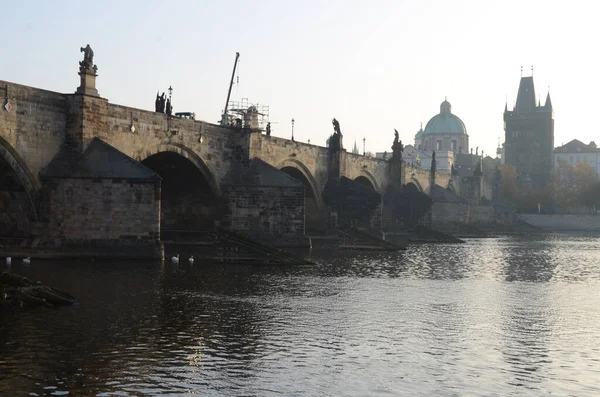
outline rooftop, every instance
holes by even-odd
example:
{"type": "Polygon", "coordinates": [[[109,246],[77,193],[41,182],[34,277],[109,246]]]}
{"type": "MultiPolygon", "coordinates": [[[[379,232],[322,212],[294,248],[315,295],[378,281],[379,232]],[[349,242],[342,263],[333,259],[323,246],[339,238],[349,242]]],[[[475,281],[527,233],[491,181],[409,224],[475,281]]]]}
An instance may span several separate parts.
{"type": "Polygon", "coordinates": [[[554,149],[554,153],[595,153],[600,152],[600,149],[596,145],[594,141],[590,142],[590,144],[585,144],[577,139],[573,139],[573,140],[561,146],[554,149]]]}

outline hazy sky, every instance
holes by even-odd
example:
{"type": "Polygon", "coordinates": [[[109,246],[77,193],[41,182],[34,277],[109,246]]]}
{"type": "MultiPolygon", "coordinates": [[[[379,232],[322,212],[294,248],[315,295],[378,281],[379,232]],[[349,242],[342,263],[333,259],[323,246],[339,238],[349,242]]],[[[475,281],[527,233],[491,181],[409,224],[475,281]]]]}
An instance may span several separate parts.
{"type": "Polygon", "coordinates": [[[239,85],[235,85],[231,97],[269,105],[274,136],[291,137],[291,118],[295,118],[295,139],[322,145],[332,131],[331,120],[335,116],[340,122],[346,148],[366,137],[367,151],[390,151],[395,127],[404,143],[413,143],[418,127],[439,112],[439,106],[446,95],[454,112],[465,122],[472,147],[478,146],[488,153],[494,153],[499,139],[504,137],[502,115],[507,97],[510,108],[516,99],[521,65],[527,77],[533,64],[536,91],[544,102],[549,86],[555,111],[555,145],[574,139],[600,141],[594,119],[600,90],[597,9],[596,2],[520,1],[260,1],[41,1],[6,1],[2,6],[2,50],[0,54],[0,79],[61,92],[73,93],[79,83],[78,62],[82,57],[79,48],[89,43],[93,48],[98,69],[97,87],[101,95],[113,103],[153,110],[156,90],[165,91],[172,84],[174,111],[194,111],[201,120],[217,122],[223,109],[236,50],[240,52],[239,85]]]}

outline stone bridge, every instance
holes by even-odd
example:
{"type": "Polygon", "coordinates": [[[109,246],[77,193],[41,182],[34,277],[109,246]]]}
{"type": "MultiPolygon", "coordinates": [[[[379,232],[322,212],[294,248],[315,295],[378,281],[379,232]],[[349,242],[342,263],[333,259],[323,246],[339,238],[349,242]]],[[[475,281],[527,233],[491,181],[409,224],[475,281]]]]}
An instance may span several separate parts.
{"type": "MultiPolygon", "coordinates": [[[[38,236],[57,239],[117,240],[129,237],[134,240],[157,240],[162,229],[200,227],[201,218],[209,223],[224,222],[226,226],[242,231],[267,230],[272,234],[304,233],[305,219],[307,229],[323,227],[330,219],[331,205],[326,202],[325,193],[328,182],[346,178],[361,187],[370,189],[382,197],[391,185],[401,187],[407,184],[423,192],[428,192],[431,178],[428,171],[399,165],[399,172],[393,172],[393,162],[324,147],[264,135],[261,131],[222,126],[201,121],[171,117],[165,114],[113,104],[106,99],[89,93],[62,94],[0,80],[2,107],[0,111],[0,236],[38,236]],[[302,191],[299,199],[292,191],[302,191]]],[[[448,187],[450,175],[436,174],[435,180],[438,185],[448,187]]]]}

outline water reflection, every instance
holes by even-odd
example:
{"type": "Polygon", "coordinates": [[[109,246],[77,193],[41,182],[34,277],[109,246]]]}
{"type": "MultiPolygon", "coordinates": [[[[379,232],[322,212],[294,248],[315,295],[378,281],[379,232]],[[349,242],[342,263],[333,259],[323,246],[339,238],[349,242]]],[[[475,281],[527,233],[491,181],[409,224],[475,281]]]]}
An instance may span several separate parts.
{"type": "Polygon", "coordinates": [[[422,245],[400,253],[313,253],[314,266],[290,267],[222,266],[146,263],[36,261],[28,269],[13,263],[13,270],[79,296],[79,305],[48,310],[0,313],[0,395],[57,395],[68,392],[73,395],[373,395],[379,393],[421,395],[465,395],[556,394],[595,395],[600,387],[600,351],[595,342],[600,337],[599,250],[596,237],[582,235],[470,240],[462,245],[422,245]]]}

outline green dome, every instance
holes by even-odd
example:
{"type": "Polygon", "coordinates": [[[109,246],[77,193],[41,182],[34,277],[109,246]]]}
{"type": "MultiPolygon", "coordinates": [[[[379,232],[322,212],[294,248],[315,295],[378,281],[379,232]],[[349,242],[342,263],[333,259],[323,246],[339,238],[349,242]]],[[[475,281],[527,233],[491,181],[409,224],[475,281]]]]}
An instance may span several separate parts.
{"type": "Polygon", "coordinates": [[[466,129],[465,125],[461,119],[455,115],[451,113],[451,106],[449,102],[445,100],[441,105],[439,114],[430,119],[425,128],[422,135],[443,134],[466,134],[466,129]]]}

